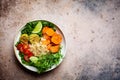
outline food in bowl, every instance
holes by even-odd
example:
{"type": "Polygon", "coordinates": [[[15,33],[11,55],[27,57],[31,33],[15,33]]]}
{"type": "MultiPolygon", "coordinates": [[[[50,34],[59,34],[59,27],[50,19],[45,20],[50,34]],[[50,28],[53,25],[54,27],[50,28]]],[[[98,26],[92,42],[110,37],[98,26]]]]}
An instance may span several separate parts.
{"type": "Polygon", "coordinates": [[[61,45],[64,39],[63,40],[63,35],[59,33],[60,32],[56,30],[57,26],[54,24],[48,21],[44,20],[35,20],[37,21],[32,21],[26,24],[20,31],[19,39],[15,41],[15,49],[19,51],[18,52],[20,59],[21,63],[25,65],[34,67],[36,68],[38,73],[40,73],[48,71],[52,69],[53,67],[54,66],[58,66],[56,65],[60,64],[61,60],[63,57],[64,56],[61,51],[63,49],[63,45],[61,45]]]}

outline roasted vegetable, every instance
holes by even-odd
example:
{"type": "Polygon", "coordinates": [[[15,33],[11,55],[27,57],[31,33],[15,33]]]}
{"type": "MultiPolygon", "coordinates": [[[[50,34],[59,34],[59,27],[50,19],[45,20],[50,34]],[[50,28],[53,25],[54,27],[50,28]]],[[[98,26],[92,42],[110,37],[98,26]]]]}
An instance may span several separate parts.
{"type": "Polygon", "coordinates": [[[55,44],[60,44],[62,40],[62,39],[61,35],[56,33],[56,34],[53,35],[51,39],[51,43],[52,42],[55,44]]]}
{"type": "Polygon", "coordinates": [[[30,41],[30,43],[36,43],[40,41],[40,39],[39,35],[35,34],[31,34],[29,37],[30,41]]]}
{"type": "Polygon", "coordinates": [[[28,34],[22,34],[20,38],[20,41],[23,43],[28,44],[29,39],[28,34]]]}

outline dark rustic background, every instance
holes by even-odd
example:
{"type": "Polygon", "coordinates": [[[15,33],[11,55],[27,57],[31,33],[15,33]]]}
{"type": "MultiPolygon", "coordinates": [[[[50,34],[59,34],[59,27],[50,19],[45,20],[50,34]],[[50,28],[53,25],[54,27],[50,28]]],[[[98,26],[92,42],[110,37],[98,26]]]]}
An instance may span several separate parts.
{"type": "Polygon", "coordinates": [[[120,0],[0,0],[0,80],[120,80],[120,0]],[[67,49],[66,56],[64,60],[60,66],[53,70],[49,72],[42,74],[37,74],[30,71],[24,68],[17,60],[14,54],[13,44],[14,40],[16,34],[19,29],[20,28],[28,22],[34,20],[38,20],[36,19],[41,19],[48,20],[55,23],[56,24],[61,28],[64,33],[66,37],[67,43],[67,49]]]}

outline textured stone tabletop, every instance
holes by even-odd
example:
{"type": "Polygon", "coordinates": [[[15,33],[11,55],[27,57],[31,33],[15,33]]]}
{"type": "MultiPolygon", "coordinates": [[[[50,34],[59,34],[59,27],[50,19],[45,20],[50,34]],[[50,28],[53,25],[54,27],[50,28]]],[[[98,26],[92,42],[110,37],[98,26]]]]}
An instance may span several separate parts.
{"type": "Polygon", "coordinates": [[[0,80],[120,80],[120,0],[0,0],[0,80]],[[40,74],[34,73],[24,68],[17,60],[14,54],[13,44],[15,36],[20,28],[28,22],[33,20],[37,20],[40,19],[48,20],[55,23],[56,24],[61,28],[64,33],[66,37],[67,43],[67,48],[66,55],[61,65],[55,69],[49,72],[42,74],[40,74]]]}

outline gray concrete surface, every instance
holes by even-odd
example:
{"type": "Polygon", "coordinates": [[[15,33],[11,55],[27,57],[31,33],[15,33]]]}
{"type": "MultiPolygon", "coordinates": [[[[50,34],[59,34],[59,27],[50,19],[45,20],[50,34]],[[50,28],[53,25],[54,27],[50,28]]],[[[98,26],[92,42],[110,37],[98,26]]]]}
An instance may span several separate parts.
{"type": "Polygon", "coordinates": [[[0,0],[0,80],[120,80],[120,0],[0,0]],[[14,54],[13,46],[13,42],[18,29],[28,22],[37,19],[41,19],[48,20],[55,23],[56,24],[60,27],[66,36],[67,44],[68,47],[67,50],[65,58],[61,65],[55,69],[49,72],[42,74],[37,74],[30,71],[26,69],[22,66],[20,64],[17,60],[14,54]]]}

